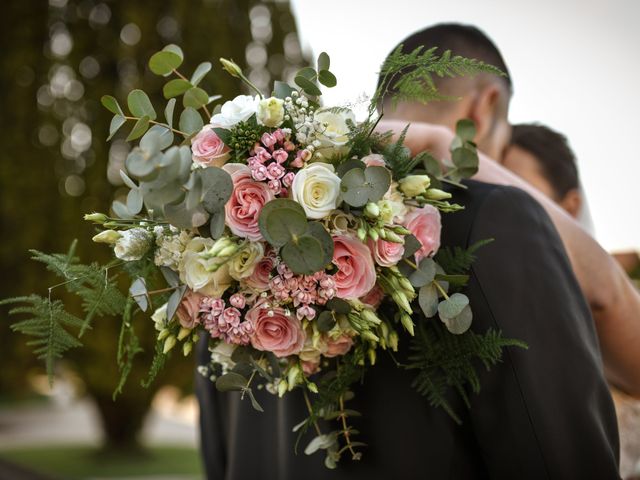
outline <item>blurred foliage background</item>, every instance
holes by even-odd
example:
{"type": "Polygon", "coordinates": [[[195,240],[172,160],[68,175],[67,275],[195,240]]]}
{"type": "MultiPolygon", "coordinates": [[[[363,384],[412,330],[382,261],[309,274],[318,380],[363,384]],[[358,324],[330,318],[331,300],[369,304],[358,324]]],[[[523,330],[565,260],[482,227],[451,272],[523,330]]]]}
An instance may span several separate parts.
{"type": "MultiPolygon", "coordinates": [[[[55,281],[42,266],[29,260],[28,248],[63,253],[75,237],[79,240],[77,252],[83,262],[107,261],[111,250],[91,243],[92,226],[82,220],[84,212],[106,211],[122,184],[118,173],[130,148],[120,136],[107,145],[106,140],[111,114],[100,105],[100,96],[110,93],[124,103],[129,90],[141,87],[159,101],[163,81],[148,70],[147,58],[170,42],[181,46],[185,53],[184,72],[191,72],[201,61],[212,61],[214,69],[203,81],[204,88],[227,99],[243,92],[239,81],[222,72],[217,59],[222,56],[234,59],[264,91],[274,79],[287,79],[305,63],[299,44],[291,11],[286,1],[224,0],[164,0],[160,2],[133,0],[23,0],[4,3],[0,23],[0,105],[2,109],[0,137],[0,229],[1,298],[32,293],[44,294],[55,281]]],[[[188,393],[195,369],[191,360],[175,357],[148,391],[139,386],[153,355],[153,324],[143,317],[135,319],[138,336],[147,338],[125,391],[114,404],[111,397],[117,383],[116,348],[119,319],[100,320],[83,340],[88,347],[71,353],[67,365],[81,380],[82,390],[96,402],[109,448],[129,448],[134,443],[157,388],[170,383],[188,393]]],[[[11,332],[6,307],[0,307],[0,364],[0,395],[6,402],[30,396],[30,377],[43,371],[25,343],[26,339],[11,332]]],[[[56,289],[53,295],[66,301],[64,289],[56,289]]]]}

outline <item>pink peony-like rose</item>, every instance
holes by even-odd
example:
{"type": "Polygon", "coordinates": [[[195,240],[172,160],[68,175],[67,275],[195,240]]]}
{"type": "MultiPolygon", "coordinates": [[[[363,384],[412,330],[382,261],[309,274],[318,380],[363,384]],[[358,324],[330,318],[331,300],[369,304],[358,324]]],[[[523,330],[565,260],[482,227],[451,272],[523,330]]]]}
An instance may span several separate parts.
{"type": "Polygon", "coordinates": [[[360,299],[361,302],[372,307],[374,310],[378,307],[382,301],[384,297],[384,292],[382,288],[377,284],[373,288],[362,297],[360,299]]]}
{"type": "Polygon", "coordinates": [[[422,248],[415,253],[415,255],[418,262],[423,258],[435,255],[439,248],[441,237],[441,219],[439,211],[434,207],[430,205],[426,205],[420,208],[417,208],[405,216],[404,225],[422,244],[422,248]]]}
{"type": "Polygon", "coordinates": [[[353,340],[350,336],[346,335],[342,335],[335,339],[328,337],[326,341],[327,347],[326,353],[324,351],[324,356],[331,358],[333,357],[345,355],[351,348],[353,344],[353,340]]]}
{"type": "Polygon", "coordinates": [[[188,290],[185,294],[176,312],[179,322],[182,327],[190,329],[194,328],[196,324],[200,323],[199,317],[200,315],[200,305],[205,296],[195,292],[188,290]]]}
{"type": "Polygon", "coordinates": [[[258,224],[259,214],[265,204],[275,198],[273,191],[264,182],[257,182],[253,180],[250,168],[241,164],[226,164],[223,168],[231,175],[234,186],[233,192],[225,207],[226,221],[232,233],[255,242],[262,239],[258,224]]]}
{"type": "Polygon", "coordinates": [[[404,251],[404,245],[399,243],[390,242],[382,239],[375,241],[369,238],[368,245],[371,251],[374,259],[377,264],[384,267],[390,267],[396,265],[402,258],[404,251]]]}
{"type": "Polygon", "coordinates": [[[376,274],[375,267],[371,253],[367,246],[357,239],[342,235],[333,236],[334,246],[333,264],[339,269],[333,277],[335,281],[335,286],[338,298],[355,299],[364,295],[375,286],[376,278],[376,274]]]}
{"type": "Polygon", "coordinates": [[[304,345],[305,337],[301,322],[292,314],[287,315],[282,307],[266,307],[265,302],[256,305],[247,312],[245,318],[251,323],[253,330],[251,337],[251,345],[258,350],[271,352],[278,357],[282,357],[297,354],[301,351],[304,345]]]}
{"type": "Polygon", "coordinates": [[[215,166],[220,167],[229,159],[229,148],[223,142],[209,125],[203,128],[191,141],[191,148],[194,162],[202,166],[207,167],[215,166]]]}
{"type": "Polygon", "coordinates": [[[244,279],[245,283],[250,287],[256,290],[263,291],[269,288],[269,283],[272,271],[275,266],[276,261],[273,254],[267,254],[261,259],[255,267],[254,270],[250,276],[244,279]]]}

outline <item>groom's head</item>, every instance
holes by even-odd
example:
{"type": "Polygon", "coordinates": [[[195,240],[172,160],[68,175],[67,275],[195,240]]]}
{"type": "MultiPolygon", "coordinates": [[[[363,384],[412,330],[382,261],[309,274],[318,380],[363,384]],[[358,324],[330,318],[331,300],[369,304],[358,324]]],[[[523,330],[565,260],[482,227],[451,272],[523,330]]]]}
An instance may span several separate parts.
{"type": "Polygon", "coordinates": [[[507,67],[497,47],[483,32],[476,27],[452,23],[436,25],[414,33],[401,42],[404,52],[410,52],[421,45],[425,50],[432,47],[438,47],[437,54],[451,49],[452,54],[479,60],[497,67],[507,74],[504,78],[489,74],[480,74],[473,77],[441,78],[434,76],[435,83],[440,93],[461,99],[454,101],[444,101],[432,102],[427,105],[417,102],[400,102],[393,109],[391,98],[392,91],[382,98],[386,118],[425,122],[445,125],[453,129],[460,118],[470,118],[476,123],[477,131],[476,142],[481,149],[495,159],[500,157],[510,138],[510,128],[508,122],[508,108],[512,90],[512,86],[507,67]]]}

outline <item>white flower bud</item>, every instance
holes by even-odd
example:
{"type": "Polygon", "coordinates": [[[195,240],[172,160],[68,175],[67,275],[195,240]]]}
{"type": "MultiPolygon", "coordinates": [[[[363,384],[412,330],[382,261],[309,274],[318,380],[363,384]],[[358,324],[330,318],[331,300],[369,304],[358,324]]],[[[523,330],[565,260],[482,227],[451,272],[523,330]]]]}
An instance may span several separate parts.
{"type": "Polygon", "coordinates": [[[451,194],[438,189],[433,188],[426,191],[425,196],[426,198],[434,200],[443,200],[451,198],[451,194]]]}
{"type": "Polygon", "coordinates": [[[121,238],[122,235],[118,232],[113,230],[106,230],[99,233],[92,238],[92,241],[99,243],[105,243],[111,245],[115,244],[117,240],[121,238]]]}
{"type": "Polygon", "coordinates": [[[414,197],[422,194],[429,188],[430,184],[430,179],[428,175],[411,175],[399,180],[399,187],[402,192],[408,197],[414,197]]]}

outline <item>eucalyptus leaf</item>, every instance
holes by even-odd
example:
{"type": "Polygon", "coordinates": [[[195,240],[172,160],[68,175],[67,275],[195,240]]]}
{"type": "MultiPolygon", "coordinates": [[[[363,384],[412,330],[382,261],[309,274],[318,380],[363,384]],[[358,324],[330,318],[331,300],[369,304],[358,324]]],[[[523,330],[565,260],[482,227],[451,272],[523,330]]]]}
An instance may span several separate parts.
{"type": "Polygon", "coordinates": [[[332,88],[337,85],[337,80],[334,74],[327,70],[321,70],[318,74],[318,79],[321,84],[327,87],[332,88]]]}
{"type": "Polygon", "coordinates": [[[199,205],[192,209],[187,209],[184,201],[183,203],[175,204],[165,205],[164,212],[167,219],[170,223],[178,228],[189,228],[202,226],[206,223],[209,217],[208,213],[199,205]]]}
{"type": "Polygon", "coordinates": [[[218,127],[214,127],[213,130],[216,134],[222,141],[225,145],[229,145],[231,141],[232,132],[230,130],[218,127]]]}
{"type": "Polygon", "coordinates": [[[346,301],[337,297],[335,297],[326,302],[326,307],[329,309],[337,313],[343,314],[347,314],[351,312],[352,308],[350,304],[346,301]]]}
{"type": "Polygon", "coordinates": [[[153,155],[167,148],[173,144],[174,138],[173,132],[165,126],[161,125],[153,125],[143,137],[140,142],[140,148],[153,155]]]}
{"type": "Polygon", "coordinates": [[[307,94],[311,96],[320,96],[322,93],[316,84],[307,78],[301,75],[295,76],[294,82],[307,94]]]}
{"type": "Polygon", "coordinates": [[[119,171],[119,172],[124,184],[131,189],[134,189],[139,188],[138,187],[132,179],[122,170],[119,171]]]}
{"type": "Polygon", "coordinates": [[[172,287],[177,287],[180,283],[179,275],[175,271],[168,267],[162,266],[160,270],[168,285],[172,287]]]}
{"type": "Polygon", "coordinates": [[[462,119],[457,122],[456,127],[456,135],[460,137],[464,141],[473,141],[476,134],[476,129],[475,125],[473,121],[469,119],[462,119]]]}
{"type": "Polygon", "coordinates": [[[145,92],[139,89],[134,89],[128,94],[127,101],[128,107],[132,114],[137,117],[147,117],[151,120],[155,120],[157,116],[148,96],[145,92]]]}
{"type": "Polygon", "coordinates": [[[126,202],[127,208],[131,213],[135,215],[139,213],[142,209],[143,205],[143,197],[141,193],[140,189],[136,188],[130,190],[127,195],[127,199],[126,202]]]}
{"type": "Polygon", "coordinates": [[[341,181],[341,190],[343,200],[353,207],[362,207],[368,202],[369,196],[369,188],[366,184],[366,180],[364,170],[360,168],[353,168],[344,174],[341,181]]]}
{"type": "Polygon", "coordinates": [[[129,141],[134,140],[140,137],[148,130],[149,126],[149,116],[143,116],[137,121],[125,141],[129,141]]]}
{"type": "Polygon", "coordinates": [[[153,54],[149,61],[149,67],[151,71],[157,75],[166,76],[170,74],[182,64],[183,58],[175,52],[164,50],[153,54]]]}
{"type": "MultiPolygon", "coordinates": [[[[291,240],[304,234],[307,229],[307,220],[305,215],[297,211],[287,208],[279,208],[268,211],[267,213],[261,212],[259,222],[261,232],[265,239],[272,245],[276,247],[281,247],[291,240]],[[260,222],[264,216],[264,222],[260,222]]],[[[317,240],[316,241],[320,249],[322,249],[321,243],[317,240]]]]}
{"type": "Polygon", "coordinates": [[[466,305],[460,313],[456,316],[452,318],[441,318],[446,327],[449,332],[453,334],[458,335],[465,333],[470,327],[472,323],[472,317],[473,319],[472,311],[469,305],[466,305]]]}
{"type": "Polygon", "coordinates": [[[165,118],[169,127],[173,128],[173,118],[176,101],[176,100],[177,99],[173,98],[168,101],[164,112],[165,118]]]}
{"type": "Polygon", "coordinates": [[[316,326],[318,330],[322,333],[326,333],[333,329],[336,323],[333,313],[330,311],[322,311],[316,320],[316,326]]]}
{"type": "Polygon", "coordinates": [[[212,69],[212,64],[209,62],[203,62],[198,65],[191,78],[190,81],[192,85],[197,86],[208,72],[212,69]]]}
{"type": "Polygon", "coordinates": [[[191,83],[183,79],[172,79],[163,86],[163,93],[164,97],[168,99],[176,97],[183,94],[194,86],[191,83]]]}
{"type": "Polygon", "coordinates": [[[478,170],[479,161],[477,152],[473,149],[464,146],[456,149],[452,151],[452,161],[457,168],[456,172],[463,178],[469,178],[476,174],[478,170]]]}
{"type": "Polygon", "coordinates": [[[264,412],[263,408],[256,399],[251,388],[245,388],[244,391],[249,397],[252,407],[256,410],[260,412],[264,412]]]}
{"type": "Polygon", "coordinates": [[[469,300],[467,296],[463,294],[459,293],[454,293],[447,299],[442,301],[438,306],[438,313],[442,319],[451,319],[457,317],[461,313],[465,306],[469,305],[469,300]]]}
{"type": "Polygon", "coordinates": [[[302,236],[295,241],[291,241],[285,244],[282,248],[280,254],[284,262],[294,273],[306,275],[311,275],[318,271],[323,270],[325,266],[324,259],[324,255],[321,243],[316,238],[309,236],[302,236]]]}
{"type": "Polygon", "coordinates": [[[336,169],[336,174],[342,178],[349,170],[357,168],[363,170],[366,168],[366,165],[360,160],[356,158],[351,158],[339,164],[336,169]]]}
{"type": "Polygon", "coordinates": [[[109,135],[107,139],[107,141],[111,140],[115,134],[126,121],[125,117],[124,117],[120,115],[115,115],[112,119],[110,124],[109,131],[109,135]]]}
{"type": "Polygon", "coordinates": [[[170,296],[167,303],[167,321],[170,322],[172,321],[182,300],[182,299],[186,292],[187,288],[184,284],[174,290],[170,296]]]}
{"type": "Polygon", "coordinates": [[[323,258],[323,262],[325,266],[331,262],[333,258],[334,248],[334,243],[330,234],[320,222],[309,222],[306,234],[316,238],[320,243],[322,247],[324,256],[323,258]]]}
{"type": "Polygon", "coordinates": [[[112,96],[108,95],[103,95],[101,98],[101,102],[103,106],[111,112],[116,115],[125,116],[119,104],[116,99],[112,96]]]}
{"type": "Polygon", "coordinates": [[[290,97],[295,88],[286,83],[281,81],[274,81],[274,88],[273,95],[278,98],[283,99],[290,97]]]}
{"type": "Polygon", "coordinates": [[[166,51],[174,53],[182,59],[184,59],[184,55],[182,49],[178,46],[174,44],[169,44],[163,48],[163,51],[166,51]]]}
{"type": "Polygon", "coordinates": [[[416,252],[422,248],[421,242],[412,234],[404,235],[404,249],[403,258],[409,258],[413,256],[416,252]]]}
{"type": "Polygon", "coordinates": [[[301,76],[307,79],[312,80],[316,77],[316,70],[311,67],[303,67],[303,68],[299,70],[296,74],[296,76],[301,76]]]}
{"type": "Polygon", "coordinates": [[[336,439],[334,435],[324,434],[326,435],[319,435],[312,439],[303,452],[307,455],[310,455],[321,449],[327,449],[336,443],[336,439]]]}
{"type": "Polygon", "coordinates": [[[132,283],[129,289],[129,292],[131,296],[137,304],[141,311],[145,312],[149,306],[147,289],[145,279],[142,277],[137,277],[132,283]]]}
{"type": "Polygon", "coordinates": [[[216,211],[210,212],[210,223],[209,228],[211,236],[214,240],[218,239],[223,235],[225,227],[225,209],[221,209],[216,211]]]}
{"type": "Polygon", "coordinates": [[[204,124],[201,116],[194,108],[188,107],[183,110],[180,116],[179,123],[179,129],[187,135],[191,135],[201,130],[204,124]]]}
{"type": "Polygon", "coordinates": [[[195,109],[200,108],[208,103],[209,97],[207,93],[202,89],[198,87],[193,87],[186,91],[183,97],[183,103],[184,107],[191,107],[195,109]]]}
{"type": "Polygon", "coordinates": [[[419,304],[424,314],[427,318],[431,318],[435,316],[438,311],[438,292],[435,286],[434,287],[433,283],[422,286],[419,291],[418,298],[419,304]]]}
{"type": "Polygon", "coordinates": [[[425,285],[430,284],[434,280],[436,273],[436,265],[433,259],[426,257],[428,258],[423,258],[417,266],[418,268],[411,273],[409,277],[410,282],[414,287],[419,288],[425,285]]]}
{"type": "Polygon", "coordinates": [[[215,384],[218,391],[222,392],[233,391],[240,391],[245,389],[248,382],[246,378],[239,374],[234,372],[230,372],[225,374],[218,377],[215,384]]]}
{"type": "Polygon", "coordinates": [[[389,189],[391,184],[391,174],[389,170],[381,166],[370,166],[365,169],[364,172],[367,183],[371,189],[371,193],[369,195],[369,202],[375,202],[383,198],[389,189]]]}
{"type": "Polygon", "coordinates": [[[233,191],[233,182],[230,175],[222,169],[217,167],[210,167],[198,170],[198,174],[201,180],[203,193],[202,204],[205,210],[209,212],[218,211],[223,208],[229,199],[233,191]]]}
{"type": "Polygon", "coordinates": [[[317,62],[317,67],[318,71],[325,71],[329,70],[330,66],[330,59],[329,55],[325,52],[321,52],[318,57],[317,62]]]}

